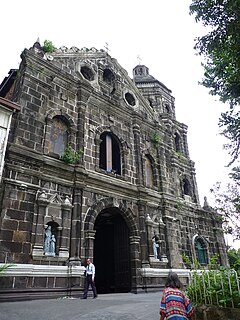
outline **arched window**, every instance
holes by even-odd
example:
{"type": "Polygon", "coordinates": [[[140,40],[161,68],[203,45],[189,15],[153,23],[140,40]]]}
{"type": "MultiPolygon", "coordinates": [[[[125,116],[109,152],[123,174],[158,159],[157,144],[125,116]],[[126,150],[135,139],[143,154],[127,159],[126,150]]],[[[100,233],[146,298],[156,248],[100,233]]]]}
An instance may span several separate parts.
{"type": "Polygon", "coordinates": [[[105,170],[108,172],[113,172],[118,174],[121,175],[121,160],[119,143],[117,139],[112,133],[108,132],[105,132],[101,134],[100,139],[102,140],[100,144],[100,168],[105,170]]]}
{"type": "Polygon", "coordinates": [[[183,181],[183,194],[186,195],[191,196],[191,186],[187,178],[184,178],[183,181]]]}
{"type": "Polygon", "coordinates": [[[152,162],[150,158],[148,157],[150,156],[146,156],[145,159],[145,183],[146,187],[150,187],[150,188],[154,186],[154,177],[153,173],[152,162]]]}
{"type": "Polygon", "coordinates": [[[175,133],[174,137],[175,147],[175,151],[177,152],[181,152],[181,141],[180,137],[178,133],[175,133]]]}
{"type": "Polygon", "coordinates": [[[49,153],[57,154],[57,155],[61,156],[66,148],[68,143],[68,127],[61,117],[62,116],[55,116],[52,121],[50,132],[49,151],[49,153]]]}
{"type": "Polygon", "coordinates": [[[109,84],[109,85],[113,84],[115,77],[113,73],[110,69],[104,69],[103,76],[103,81],[109,84]]]}
{"type": "Polygon", "coordinates": [[[204,240],[200,238],[196,238],[195,241],[195,248],[196,256],[197,260],[200,264],[205,265],[208,263],[207,254],[207,250],[204,240]]]}

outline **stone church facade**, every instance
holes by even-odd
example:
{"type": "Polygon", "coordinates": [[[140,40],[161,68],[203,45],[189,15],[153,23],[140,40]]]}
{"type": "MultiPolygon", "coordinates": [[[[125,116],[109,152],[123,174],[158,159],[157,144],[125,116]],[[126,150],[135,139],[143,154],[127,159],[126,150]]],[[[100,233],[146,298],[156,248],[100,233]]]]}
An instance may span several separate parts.
{"type": "Polygon", "coordinates": [[[32,48],[23,50],[19,70],[13,70],[1,85],[0,96],[19,105],[21,110],[13,115],[5,158],[5,164],[1,183],[0,222],[0,263],[15,263],[0,279],[2,297],[16,299],[19,293],[24,297],[60,296],[66,294],[80,295],[83,289],[85,260],[90,257],[96,265],[96,285],[99,293],[118,292],[137,292],[162,289],[168,269],[177,269],[184,278],[188,266],[184,257],[188,257],[192,264],[197,262],[207,268],[210,257],[217,254],[222,265],[227,265],[226,249],[220,220],[214,211],[205,203],[204,208],[200,206],[196,181],[194,163],[189,156],[186,125],[177,121],[175,115],[175,100],[170,91],[163,83],[151,76],[146,65],[137,65],[133,70],[133,78],[104,50],[62,47],[51,53],[46,53],[37,41],[32,48]]]}

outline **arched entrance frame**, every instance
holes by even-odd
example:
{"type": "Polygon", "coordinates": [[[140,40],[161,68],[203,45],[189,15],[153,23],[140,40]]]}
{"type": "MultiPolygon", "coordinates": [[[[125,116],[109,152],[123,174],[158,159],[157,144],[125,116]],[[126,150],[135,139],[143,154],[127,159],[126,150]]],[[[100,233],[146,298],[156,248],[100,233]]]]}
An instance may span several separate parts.
{"type": "Polygon", "coordinates": [[[95,234],[94,225],[97,217],[104,209],[109,208],[118,208],[120,213],[125,221],[129,229],[130,256],[131,272],[132,279],[131,280],[132,285],[131,292],[136,293],[141,279],[140,269],[141,265],[140,256],[140,237],[136,222],[133,217],[133,214],[130,208],[128,208],[124,202],[111,197],[107,197],[100,200],[90,208],[87,212],[86,217],[84,223],[84,253],[85,259],[88,257],[93,259],[94,254],[93,250],[94,246],[95,234]]]}
{"type": "Polygon", "coordinates": [[[205,247],[206,253],[206,257],[207,263],[208,265],[209,257],[209,248],[208,243],[203,236],[201,236],[197,234],[195,234],[192,239],[193,254],[195,262],[196,261],[198,261],[197,257],[197,253],[195,247],[195,241],[197,240],[201,240],[203,243],[205,247]]]}

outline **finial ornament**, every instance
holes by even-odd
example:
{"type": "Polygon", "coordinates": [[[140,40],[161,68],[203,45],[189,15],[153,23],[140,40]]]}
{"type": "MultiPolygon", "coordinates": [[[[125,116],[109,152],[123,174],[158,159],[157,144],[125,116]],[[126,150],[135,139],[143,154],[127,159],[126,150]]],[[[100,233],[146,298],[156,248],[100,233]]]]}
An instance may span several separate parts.
{"type": "Polygon", "coordinates": [[[210,207],[206,196],[204,196],[204,203],[203,207],[205,210],[210,209],[210,207]]]}
{"type": "Polygon", "coordinates": [[[108,54],[109,52],[110,51],[108,42],[105,42],[105,45],[104,47],[106,50],[108,54]]]}
{"type": "Polygon", "coordinates": [[[137,56],[138,62],[139,66],[140,65],[142,60],[140,56],[140,55],[137,56]]]}

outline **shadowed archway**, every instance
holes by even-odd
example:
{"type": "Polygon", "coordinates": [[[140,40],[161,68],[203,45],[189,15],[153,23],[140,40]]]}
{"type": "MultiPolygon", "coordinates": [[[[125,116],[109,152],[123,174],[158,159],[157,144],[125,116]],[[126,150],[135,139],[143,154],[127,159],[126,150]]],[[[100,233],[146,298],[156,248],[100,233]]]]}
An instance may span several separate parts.
{"type": "Polygon", "coordinates": [[[96,268],[96,284],[98,293],[106,293],[127,292],[131,291],[131,276],[130,253],[129,233],[129,229],[119,209],[115,207],[107,208],[101,211],[97,217],[93,228],[96,230],[94,245],[94,261],[96,268]]]}

